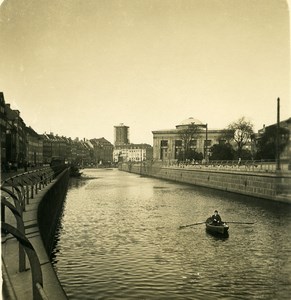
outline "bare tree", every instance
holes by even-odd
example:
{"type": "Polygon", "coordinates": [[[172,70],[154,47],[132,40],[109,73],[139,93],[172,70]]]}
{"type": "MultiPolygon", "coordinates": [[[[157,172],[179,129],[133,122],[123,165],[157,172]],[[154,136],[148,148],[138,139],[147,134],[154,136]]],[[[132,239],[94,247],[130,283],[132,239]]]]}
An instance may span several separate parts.
{"type": "Polygon", "coordinates": [[[190,124],[185,128],[181,129],[179,129],[179,136],[182,141],[183,149],[183,160],[185,160],[186,159],[190,149],[192,139],[193,140],[198,139],[201,133],[201,127],[200,125],[196,125],[194,122],[190,124]]]}
{"type": "Polygon", "coordinates": [[[254,133],[253,129],[254,125],[249,121],[248,122],[244,116],[236,121],[229,124],[225,132],[228,134],[231,139],[232,140],[236,143],[237,149],[238,157],[240,157],[242,152],[243,147],[251,141],[254,133]]]}

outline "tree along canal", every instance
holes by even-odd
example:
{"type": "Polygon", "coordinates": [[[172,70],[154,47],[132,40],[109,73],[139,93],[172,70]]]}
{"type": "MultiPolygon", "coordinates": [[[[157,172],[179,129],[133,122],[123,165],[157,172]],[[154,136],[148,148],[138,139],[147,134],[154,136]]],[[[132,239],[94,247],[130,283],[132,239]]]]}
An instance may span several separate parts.
{"type": "Polygon", "coordinates": [[[291,209],[290,205],[187,185],[145,177],[112,169],[85,169],[83,179],[72,179],[68,191],[52,257],[52,262],[62,285],[70,299],[290,299],[291,291],[291,209]],[[204,221],[217,209],[224,221],[235,221],[256,222],[252,225],[230,224],[229,234],[228,238],[217,238],[206,233],[204,224],[180,229],[178,226],[204,221]]]}

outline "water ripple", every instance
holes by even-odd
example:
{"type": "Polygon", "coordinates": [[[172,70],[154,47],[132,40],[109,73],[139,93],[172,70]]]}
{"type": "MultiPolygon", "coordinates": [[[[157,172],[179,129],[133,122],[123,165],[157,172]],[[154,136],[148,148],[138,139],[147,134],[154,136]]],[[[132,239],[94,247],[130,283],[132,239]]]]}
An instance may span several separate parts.
{"type": "Polygon", "coordinates": [[[138,176],[113,170],[84,170],[89,179],[72,185],[68,193],[52,259],[56,271],[69,299],[232,299],[288,299],[291,293],[290,266],[290,244],[291,214],[289,206],[270,203],[259,199],[255,199],[153,179],[138,176]],[[220,239],[207,234],[203,225],[195,226],[179,230],[179,225],[202,221],[217,207],[227,220],[237,220],[239,211],[239,218],[256,221],[256,225],[239,226],[231,224],[229,238],[220,239]]]}

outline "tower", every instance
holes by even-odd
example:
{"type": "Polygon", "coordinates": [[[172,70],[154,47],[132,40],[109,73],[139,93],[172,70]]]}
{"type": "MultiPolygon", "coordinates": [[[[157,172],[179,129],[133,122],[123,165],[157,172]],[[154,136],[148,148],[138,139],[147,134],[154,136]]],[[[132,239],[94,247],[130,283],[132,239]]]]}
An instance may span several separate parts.
{"type": "Polygon", "coordinates": [[[120,125],[116,126],[114,126],[115,130],[115,140],[114,144],[115,146],[119,146],[129,144],[129,142],[128,131],[129,127],[124,125],[122,122],[120,125]]]}

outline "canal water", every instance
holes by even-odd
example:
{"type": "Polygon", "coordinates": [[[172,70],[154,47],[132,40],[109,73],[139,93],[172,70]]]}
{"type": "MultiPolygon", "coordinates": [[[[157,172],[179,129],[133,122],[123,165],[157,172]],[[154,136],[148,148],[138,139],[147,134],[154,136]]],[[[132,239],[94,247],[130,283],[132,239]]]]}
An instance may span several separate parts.
{"type": "Polygon", "coordinates": [[[261,199],[241,196],[224,192],[145,177],[112,169],[85,169],[82,179],[71,179],[56,240],[52,261],[61,283],[70,299],[225,299],[291,299],[291,206],[271,202],[261,199]],[[179,229],[179,226],[204,221],[217,209],[224,221],[256,222],[252,225],[230,224],[229,236],[225,238],[218,238],[206,233],[204,224],[179,229]]]}

